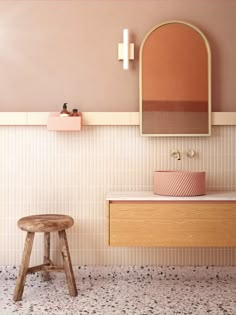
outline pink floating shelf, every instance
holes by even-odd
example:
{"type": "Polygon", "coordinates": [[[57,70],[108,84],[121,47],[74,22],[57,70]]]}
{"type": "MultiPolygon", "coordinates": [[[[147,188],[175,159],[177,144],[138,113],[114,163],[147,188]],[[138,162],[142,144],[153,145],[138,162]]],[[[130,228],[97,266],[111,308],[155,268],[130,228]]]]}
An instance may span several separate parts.
{"type": "Polygon", "coordinates": [[[50,131],[80,131],[81,129],[81,125],[82,121],[81,116],[76,116],[70,117],[72,116],[66,117],[62,117],[58,114],[60,113],[50,113],[48,118],[47,129],[50,131]]]}

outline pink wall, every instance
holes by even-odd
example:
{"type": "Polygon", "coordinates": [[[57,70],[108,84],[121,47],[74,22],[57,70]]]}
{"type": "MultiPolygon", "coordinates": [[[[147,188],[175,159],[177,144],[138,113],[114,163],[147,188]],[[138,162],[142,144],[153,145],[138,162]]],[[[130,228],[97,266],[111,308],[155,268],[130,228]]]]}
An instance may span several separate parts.
{"type": "Polygon", "coordinates": [[[75,1],[40,1],[0,1],[0,111],[57,111],[63,102],[68,102],[72,107],[76,107],[83,111],[138,111],[138,49],[147,31],[157,24],[173,19],[184,20],[198,26],[208,37],[213,52],[213,111],[233,111],[236,103],[235,74],[236,63],[235,59],[236,39],[234,34],[235,24],[236,1],[232,0],[164,0],[149,1],[145,0],[127,1],[75,1]],[[117,59],[117,43],[122,40],[122,30],[125,26],[129,28],[136,46],[136,59],[130,71],[123,71],[122,65],[117,59]]]}

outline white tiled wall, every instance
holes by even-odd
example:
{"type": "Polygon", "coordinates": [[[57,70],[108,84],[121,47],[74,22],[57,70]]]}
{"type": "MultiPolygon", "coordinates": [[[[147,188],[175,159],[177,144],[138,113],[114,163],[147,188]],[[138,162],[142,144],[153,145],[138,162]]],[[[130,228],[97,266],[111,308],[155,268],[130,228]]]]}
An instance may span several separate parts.
{"type": "MultiPolygon", "coordinates": [[[[62,213],[71,215],[75,220],[75,225],[68,232],[68,237],[73,263],[77,265],[140,264],[170,264],[185,265],[201,264],[230,265],[236,263],[236,253],[234,249],[172,248],[108,248],[106,241],[106,219],[105,196],[108,191],[147,190],[152,190],[152,171],[159,169],[183,169],[206,170],[207,174],[207,190],[236,190],[235,167],[235,143],[236,127],[213,127],[213,133],[211,137],[171,138],[148,138],[140,136],[138,127],[93,126],[83,128],[82,132],[48,132],[45,127],[0,127],[0,142],[1,146],[0,167],[0,265],[19,264],[24,243],[25,233],[17,228],[16,223],[20,217],[31,214],[50,213],[62,213]],[[191,160],[184,154],[180,162],[170,157],[170,149],[178,149],[182,152],[186,152],[189,148],[196,150],[197,156],[191,160]]],[[[31,263],[41,263],[42,255],[42,235],[37,235],[34,246],[31,263]]],[[[54,235],[52,243],[53,249],[53,258],[59,258],[56,249],[58,236],[54,235]]]]}

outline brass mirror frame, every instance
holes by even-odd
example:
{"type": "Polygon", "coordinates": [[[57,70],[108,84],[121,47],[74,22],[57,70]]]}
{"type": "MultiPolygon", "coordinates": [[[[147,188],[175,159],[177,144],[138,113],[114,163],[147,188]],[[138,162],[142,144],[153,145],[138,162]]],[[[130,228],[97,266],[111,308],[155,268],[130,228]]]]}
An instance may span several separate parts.
{"type": "Polygon", "coordinates": [[[208,40],[202,31],[197,27],[187,22],[176,20],[172,20],[157,25],[152,28],[145,36],[140,47],[139,68],[139,98],[140,116],[139,114],[140,120],[140,132],[141,136],[152,136],[169,137],[184,136],[182,137],[189,136],[210,136],[211,134],[211,117],[212,99],[211,90],[212,92],[211,71],[211,51],[210,46],[208,40]],[[206,134],[143,134],[142,129],[142,60],[143,48],[146,41],[150,34],[157,29],[163,26],[170,24],[175,24],[177,23],[186,25],[186,26],[190,27],[200,34],[205,44],[208,56],[208,133],[206,134]]]}

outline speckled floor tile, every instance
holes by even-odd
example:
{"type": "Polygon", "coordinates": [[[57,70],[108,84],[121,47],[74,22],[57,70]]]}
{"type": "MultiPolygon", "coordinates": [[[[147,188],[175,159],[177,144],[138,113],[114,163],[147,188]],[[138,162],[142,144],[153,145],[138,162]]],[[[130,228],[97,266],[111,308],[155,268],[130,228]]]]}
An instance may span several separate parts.
{"type": "Polygon", "coordinates": [[[39,274],[28,275],[22,301],[14,303],[12,297],[16,281],[17,269],[13,267],[0,267],[0,315],[9,315],[13,314],[28,315],[86,315],[90,314],[105,315],[119,314],[124,315],[161,315],[190,314],[203,315],[207,314],[222,315],[236,315],[236,268],[232,267],[168,267],[146,266],[118,267],[104,267],[84,266],[74,268],[78,292],[78,296],[74,298],[69,296],[64,273],[53,273],[51,281],[43,282],[39,274]]]}

